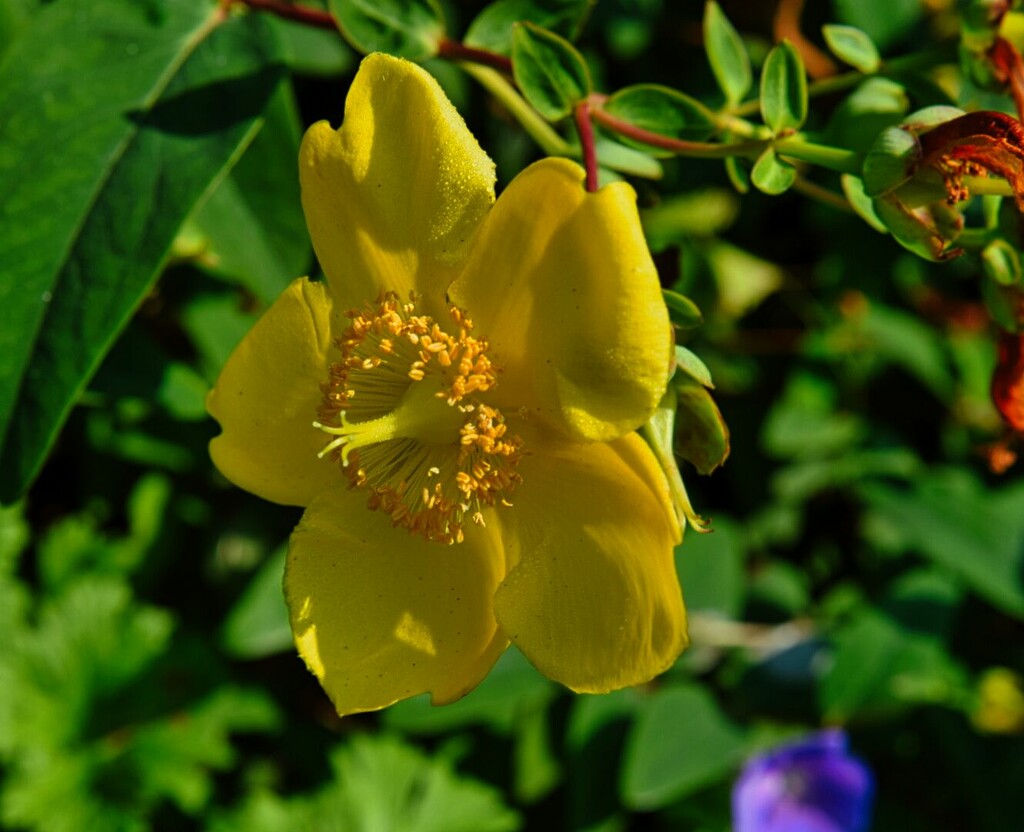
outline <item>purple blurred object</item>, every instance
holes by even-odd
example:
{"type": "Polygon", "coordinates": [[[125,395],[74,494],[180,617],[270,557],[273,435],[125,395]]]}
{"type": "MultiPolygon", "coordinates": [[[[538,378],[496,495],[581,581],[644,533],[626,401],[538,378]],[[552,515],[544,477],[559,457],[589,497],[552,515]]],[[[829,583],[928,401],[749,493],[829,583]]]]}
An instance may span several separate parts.
{"type": "Polygon", "coordinates": [[[862,832],[868,828],[874,789],[873,776],[865,764],[849,753],[847,737],[841,730],[833,729],[810,735],[798,741],[759,755],[748,761],[734,787],[732,796],[734,832],[862,832]]]}

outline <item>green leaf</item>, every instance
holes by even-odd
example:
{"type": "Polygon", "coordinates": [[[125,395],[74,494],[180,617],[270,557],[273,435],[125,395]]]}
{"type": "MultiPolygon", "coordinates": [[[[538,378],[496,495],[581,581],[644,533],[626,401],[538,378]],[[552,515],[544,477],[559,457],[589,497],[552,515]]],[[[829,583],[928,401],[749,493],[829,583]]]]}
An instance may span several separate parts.
{"type": "Polygon", "coordinates": [[[622,795],[627,805],[638,810],[657,809],[727,777],[744,755],[745,747],[742,731],[725,716],[709,693],[696,685],[680,685],[662,689],[645,701],[628,742],[623,762],[622,795]]]}
{"type": "Polygon", "coordinates": [[[0,64],[0,111],[13,114],[0,125],[0,176],[6,185],[0,241],[7,270],[0,289],[0,500],[19,494],[35,475],[73,403],[158,272],[183,220],[256,132],[259,118],[280,77],[268,28],[260,15],[228,16],[202,1],[169,3],[163,13],[131,0],[69,0],[48,6],[0,64]],[[119,55],[116,73],[111,74],[109,55],[119,55]]]}
{"type": "Polygon", "coordinates": [[[738,157],[734,156],[724,160],[725,170],[730,182],[737,193],[742,194],[748,193],[750,189],[750,176],[744,161],[738,157]]]}
{"type": "Polygon", "coordinates": [[[732,520],[715,515],[712,534],[691,535],[675,549],[675,561],[680,582],[683,587],[688,610],[708,612],[732,621],[741,614],[744,594],[744,552],[742,535],[738,526],[732,520]]]}
{"type": "Polygon", "coordinates": [[[662,294],[669,311],[670,317],[673,324],[683,329],[693,329],[703,324],[703,316],[698,306],[689,298],[677,292],[662,288],[662,294]]]}
{"type": "Polygon", "coordinates": [[[312,262],[312,250],[304,219],[295,167],[299,149],[300,131],[297,109],[290,86],[282,84],[266,109],[264,126],[238,162],[191,219],[190,224],[204,241],[203,254],[196,264],[233,278],[267,304],[271,303],[293,279],[307,273],[312,262]]]}
{"type": "Polygon", "coordinates": [[[437,734],[474,725],[486,725],[501,734],[509,734],[514,730],[520,713],[542,708],[554,697],[554,685],[533,668],[519,651],[511,649],[505,651],[482,682],[462,699],[443,708],[432,706],[428,695],[396,703],[384,713],[384,722],[390,728],[409,734],[437,734]]]}
{"type": "Polygon", "coordinates": [[[958,575],[964,583],[999,609],[1024,620],[1024,498],[1024,488],[1019,484],[999,489],[986,489],[965,471],[933,470],[920,477],[912,490],[902,490],[879,484],[864,485],[861,492],[871,509],[874,523],[884,523],[893,531],[893,550],[916,552],[958,575]]]}
{"type": "Polygon", "coordinates": [[[981,259],[985,274],[992,280],[1002,286],[1011,286],[1021,283],[1022,269],[1019,251],[1005,240],[996,238],[982,250],[981,259]]]}
{"type": "Polygon", "coordinates": [[[335,78],[351,74],[358,62],[358,55],[336,31],[313,27],[281,18],[270,18],[279,38],[284,62],[295,74],[323,78],[335,78]]]}
{"type": "Polygon", "coordinates": [[[828,46],[836,56],[859,71],[868,74],[876,72],[881,64],[881,58],[877,48],[869,35],[856,27],[837,24],[825,24],[821,30],[828,46]]]}
{"type": "Polygon", "coordinates": [[[647,154],[609,139],[598,133],[595,137],[595,152],[602,168],[606,168],[611,170],[646,179],[657,180],[662,178],[664,172],[661,163],[647,154]]]}
{"type": "Polygon", "coordinates": [[[876,213],[873,201],[866,193],[863,180],[850,174],[842,174],[840,178],[843,192],[854,210],[867,224],[880,233],[887,234],[889,230],[876,213]]]}
{"type": "Polygon", "coordinates": [[[919,0],[834,0],[834,9],[841,22],[858,28],[866,32],[874,42],[885,48],[910,32],[925,13],[925,8],[919,0]]]}
{"type": "Polygon", "coordinates": [[[703,21],[704,42],[711,69],[729,105],[738,105],[752,88],[753,78],[748,52],[740,36],[722,11],[717,2],[710,0],[706,3],[703,21]]]}
{"type": "Polygon", "coordinates": [[[567,828],[583,830],[616,830],[623,827],[615,822],[615,816],[622,811],[618,797],[618,788],[622,751],[633,716],[641,702],[642,696],[638,690],[626,688],[598,696],[573,697],[565,739],[568,760],[566,765],[568,802],[570,822],[567,828]]]}
{"type": "MultiPolygon", "coordinates": [[[[601,106],[604,110],[615,117],[644,130],[674,139],[694,141],[704,140],[717,129],[713,113],[699,101],[668,87],[652,84],[644,84],[624,88],[611,95],[601,106]]],[[[620,141],[633,145],[654,155],[669,157],[674,153],[631,138],[627,135],[617,134],[620,141]]]]}
{"type": "Polygon", "coordinates": [[[466,45],[505,55],[511,53],[513,25],[518,22],[530,22],[571,40],[575,40],[597,0],[497,0],[484,8],[469,26],[463,40],[466,45]]]}
{"type": "Polygon", "coordinates": [[[365,54],[377,51],[421,62],[438,54],[440,42],[446,33],[442,11],[436,0],[329,0],[329,8],[345,37],[356,49],[365,54]]]}
{"type": "Polygon", "coordinates": [[[516,82],[531,105],[547,120],[556,121],[569,116],[576,105],[590,94],[591,84],[589,73],[584,59],[570,43],[554,33],[528,23],[514,26],[512,54],[514,76],[516,82]]]}
{"type": "Polygon", "coordinates": [[[287,553],[287,547],[283,546],[268,559],[254,576],[240,598],[228,614],[224,624],[221,640],[226,651],[233,656],[245,659],[261,658],[290,649],[294,644],[282,587],[282,581],[287,553]]]}
{"type": "MultiPolygon", "coordinates": [[[[864,610],[832,636],[835,648],[832,665],[820,684],[819,697],[827,722],[842,723],[855,716],[874,717],[900,711],[916,704],[955,704],[964,688],[964,672],[949,655],[941,638],[902,627],[891,616],[869,608],[864,610]]],[[[936,598],[917,602],[936,604],[936,598]]]]}
{"type": "Polygon", "coordinates": [[[685,347],[677,344],[675,351],[676,365],[679,370],[706,388],[714,389],[711,374],[704,362],[694,353],[685,347]]]}
{"type": "Polygon", "coordinates": [[[641,209],[641,218],[646,236],[653,250],[660,251],[673,243],[695,236],[711,237],[719,234],[732,225],[739,213],[740,203],[733,192],[724,188],[709,188],[692,189],[683,193],[667,196],[652,207],[641,209]]]}
{"type": "Polygon", "coordinates": [[[780,195],[788,190],[796,182],[797,172],[794,166],[779,158],[772,147],[768,147],[756,161],[751,172],[751,182],[760,191],[769,195],[780,195]]]}
{"type": "Polygon", "coordinates": [[[774,135],[786,130],[798,130],[807,118],[808,99],[806,74],[801,57],[790,42],[783,40],[769,52],[762,69],[760,84],[760,102],[762,118],[774,135]]]}
{"type": "Polygon", "coordinates": [[[675,440],[675,450],[683,458],[690,462],[702,474],[710,474],[725,461],[730,452],[730,438],[728,428],[721,413],[706,386],[686,373],[681,371],[674,377],[673,384],[677,397],[675,440]]]}
{"type": "Polygon", "coordinates": [[[330,819],[334,828],[344,830],[401,830],[405,832],[509,832],[521,828],[518,816],[502,802],[500,792],[491,786],[457,775],[443,758],[432,759],[394,737],[353,734],[345,745],[338,748],[329,756],[336,780],[317,798],[314,817],[330,819]]]}

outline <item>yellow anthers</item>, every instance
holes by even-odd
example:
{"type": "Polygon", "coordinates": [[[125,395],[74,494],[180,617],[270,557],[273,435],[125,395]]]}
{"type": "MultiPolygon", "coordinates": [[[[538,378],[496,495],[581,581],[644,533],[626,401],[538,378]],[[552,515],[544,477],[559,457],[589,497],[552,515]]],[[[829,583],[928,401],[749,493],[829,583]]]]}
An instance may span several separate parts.
{"type": "Polygon", "coordinates": [[[318,455],[339,459],[352,485],[370,490],[369,507],[389,514],[394,524],[441,543],[461,542],[466,514],[476,525],[485,525],[481,508],[497,504],[511,505],[506,498],[521,480],[516,470],[521,454],[522,440],[508,435],[503,414],[478,398],[497,385],[497,371],[487,355],[488,341],[470,335],[474,324],[461,309],[450,307],[449,314],[457,335],[452,335],[430,317],[416,314],[416,297],[403,303],[391,292],[375,305],[348,312],[352,323],[335,343],[342,357],[329,368],[327,380],[321,385],[322,401],[315,427],[334,437],[318,455]]]}

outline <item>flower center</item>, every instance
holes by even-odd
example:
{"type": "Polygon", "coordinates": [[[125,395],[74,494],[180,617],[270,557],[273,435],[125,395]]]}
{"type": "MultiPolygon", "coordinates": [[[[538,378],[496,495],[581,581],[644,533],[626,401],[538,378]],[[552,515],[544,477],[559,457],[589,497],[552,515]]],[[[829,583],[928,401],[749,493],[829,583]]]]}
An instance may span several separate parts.
{"type": "Polygon", "coordinates": [[[347,313],[353,322],[336,342],[342,360],[331,365],[315,427],[334,437],[319,455],[338,460],[353,485],[370,490],[369,508],[388,512],[394,523],[440,543],[462,542],[465,516],[483,526],[482,508],[500,502],[509,506],[507,498],[521,479],[516,470],[521,454],[522,439],[508,435],[503,414],[485,403],[486,393],[497,385],[497,373],[488,356],[488,341],[472,336],[473,323],[458,307],[450,307],[453,336],[428,316],[416,315],[415,298],[405,303],[389,292],[377,304],[347,313]]]}

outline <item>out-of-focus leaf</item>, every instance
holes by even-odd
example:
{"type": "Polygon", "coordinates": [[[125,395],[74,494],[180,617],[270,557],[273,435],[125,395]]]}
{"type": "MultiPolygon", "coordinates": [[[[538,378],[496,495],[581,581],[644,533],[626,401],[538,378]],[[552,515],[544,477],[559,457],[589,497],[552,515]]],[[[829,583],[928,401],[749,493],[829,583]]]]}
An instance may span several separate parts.
{"type": "MultiPolygon", "coordinates": [[[[271,22],[280,40],[283,61],[295,74],[326,78],[336,78],[350,73],[356,63],[356,54],[336,31],[317,28],[280,18],[272,18],[271,22]]],[[[304,0],[303,5],[311,5],[308,0],[304,0]]]]}
{"type": "Polygon", "coordinates": [[[586,98],[592,90],[589,71],[582,56],[569,42],[554,33],[528,23],[521,23],[514,26],[512,53],[514,75],[516,82],[531,105],[548,120],[557,121],[570,115],[575,105],[586,98]]]}
{"type": "Polygon", "coordinates": [[[292,280],[307,273],[312,259],[312,250],[304,219],[295,167],[298,156],[300,129],[295,102],[288,86],[281,85],[266,110],[264,126],[238,162],[210,195],[189,222],[206,244],[199,264],[231,277],[250,290],[265,303],[270,304],[292,280]]]}
{"type": "Polygon", "coordinates": [[[885,524],[892,550],[919,553],[956,574],[974,591],[1005,612],[1024,619],[1024,489],[1019,484],[999,489],[986,489],[965,472],[936,470],[921,476],[911,489],[899,489],[880,483],[864,484],[860,490],[872,513],[872,522],[885,524]]]}
{"type": "Polygon", "coordinates": [[[862,152],[868,152],[881,132],[900,123],[909,111],[910,100],[906,90],[902,85],[890,79],[879,77],[872,77],[866,79],[837,106],[830,119],[827,136],[832,143],[862,152]]]}
{"type": "Polygon", "coordinates": [[[783,282],[783,272],[778,266],[723,241],[716,241],[707,248],[707,260],[715,278],[721,311],[730,317],[741,317],[758,305],[768,296],[779,289],[783,282]]]}
{"type": "Polygon", "coordinates": [[[330,818],[339,830],[402,830],[406,832],[509,832],[521,827],[519,817],[502,802],[500,794],[494,787],[456,775],[448,763],[441,759],[430,760],[421,752],[392,737],[354,734],[330,755],[336,781],[316,799],[315,810],[320,818],[330,818]]]}
{"type": "Polygon", "coordinates": [[[87,513],[69,516],[52,525],[39,543],[37,555],[41,580],[51,594],[87,574],[117,576],[131,573],[140,566],[148,550],[157,541],[171,495],[171,482],[161,474],[149,473],[140,480],[130,495],[127,506],[130,533],[126,537],[112,538],[98,530],[95,518],[87,513]]]}
{"type": "Polygon", "coordinates": [[[812,459],[797,462],[778,471],[772,479],[772,490],[780,500],[794,504],[801,503],[818,493],[827,490],[848,487],[868,478],[890,478],[900,480],[907,480],[919,472],[922,466],[916,456],[905,448],[897,447],[890,449],[868,449],[848,452],[836,458],[812,459]]]}
{"type": "Polygon", "coordinates": [[[734,222],[739,212],[739,201],[734,193],[724,189],[703,189],[672,195],[653,207],[641,210],[641,217],[646,235],[652,248],[657,251],[682,238],[694,236],[712,236],[730,227],[734,222]]]}
{"type": "Polygon", "coordinates": [[[257,319],[254,313],[242,307],[237,296],[232,294],[203,294],[194,298],[183,311],[182,322],[198,352],[203,373],[210,382],[214,382],[228,357],[257,319]]]}
{"type": "Polygon", "coordinates": [[[642,178],[656,180],[661,179],[664,173],[661,163],[647,154],[610,139],[598,134],[595,138],[595,152],[602,168],[607,168],[614,171],[642,178]]]}
{"type": "Polygon", "coordinates": [[[1001,286],[1010,286],[1021,283],[1022,271],[1022,266],[1019,252],[1004,239],[996,239],[989,243],[982,251],[981,258],[983,269],[988,277],[1001,286]]]}
{"type": "Polygon", "coordinates": [[[821,29],[826,42],[833,53],[846,63],[864,73],[873,73],[880,67],[881,58],[877,48],[869,36],[863,31],[855,27],[838,24],[827,24],[821,29]]]}
{"type": "Polygon", "coordinates": [[[885,49],[911,30],[924,14],[924,9],[917,0],[835,0],[833,6],[840,22],[857,28],[865,32],[880,48],[885,49]]]}
{"type": "Polygon", "coordinates": [[[9,186],[0,211],[0,249],[8,269],[0,288],[0,430],[5,436],[0,462],[0,498],[11,499],[34,477],[73,403],[157,273],[183,220],[256,132],[259,118],[279,78],[274,42],[259,15],[225,16],[220,8],[198,0],[155,5],[123,0],[69,0],[48,6],[9,51],[0,67],[0,111],[10,114],[0,126],[0,175],[9,186]]]}
{"type": "Polygon", "coordinates": [[[714,614],[727,619],[736,619],[741,614],[744,593],[743,544],[738,527],[729,518],[715,517],[711,534],[689,536],[675,551],[676,566],[688,610],[714,614]]]}
{"type": "Polygon", "coordinates": [[[748,53],[742,39],[716,2],[710,0],[706,3],[703,21],[704,43],[711,69],[729,104],[734,105],[740,103],[749,91],[753,82],[753,77],[748,53]]]}
{"type": "Polygon", "coordinates": [[[915,704],[930,703],[946,704],[957,700],[965,683],[963,670],[952,660],[941,640],[933,636],[903,629],[891,616],[869,609],[863,611],[832,636],[835,647],[833,663],[821,682],[819,693],[826,720],[842,723],[856,715],[866,716],[897,713],[915,704]]]}
{"type": "Polygon", "coordinates": [[[782,457],[815,457],[833,454],[849,448],[865,435],[865,427],[860,419],[851,413],[835,413],[837,393],[835,387],[820,377],[806,373],[799,373],[790,378],[781,396],[772,407],[764,423],[762,433],[764,448],[772,455],[782,457]]]}
{"type": "MultiPolygon", "coordinates": [[[[638,128],[674,139],[696,141],[703,141],[717,129],[713,113],[699,101],[676,90],[655,84],[629,86],[614,93],[601,105],[608,113],[638,128]]],[[[624,135],[619,135],[620,140],[644,150],[652,155],[670,157],[674,153],[632,139],[624,135]]]]}
{"type": "Polygon", "coordinates": [[[730,182],[738,194],[745,194],[749,192],[751,183],[749,166],[738,156],[733,156],[724,160],[724,166],[730,182]]]}
{"type": "Polygon", "coordinates": [[[328,0],[329,8],[346,39],[363,54],[379,51],[418,62],[437,55],[440,41],[446,32],[442,11],[436,0],[328,0]]]}
{"type": "Polygon", "coordinates": [[[384,715],[385,725],[405,733],[435,734],[471,725],[486,725],[501,733],[507,734],[514,729],[519,713],[544,707],[555,694],[555,687],[535,670],[517,650],[511,649],[505,652],[479,686],[457,702],[440,709],[429,704],[429,697],[420,697],[398,703],[387,710],[384,715]]]}
{"type": "Polygon", "coordinates": [[[507,55],[511,52],[513,25],[518,22],[528,21],[570,40],[575,40],[596,0],[496,0],[485,7],[469,25],[463,41],[467,45],[507,55]]]}
{"type": "Polygon", "coordinates": [[[621,811],[618,797],[619,769],[622,752],[633,716],[640,706],[641,697],[635,690],[626,689],[599,696],[575,697],[565,735],[569,759],[567,766],[569,811],[573,829],[614,830],[623,828],[618,816],[621,811]]]}
{"type": "Polygon", "coordinates": [[[774,135],[786,130],[798,130],[806,120],[808,103],[806,73],[800,55],[789,41],[783,41],[774,47],[765,60],[760,81],[760,99],[762,118],[774,135]]]}
{"type": "Polygon", "coordinates": [[[660,690],[643,703],[629,739],[623,762],[622,796],[628,806],[643,811],[658,808],[712,784],[727,776],[744,755],[745,745],[742,731],[723,714],[710,694],[697,685],[678,685],[660,690]]]}
{"type": "Polygon", "coordinates": [[[129,589],[117,579],[92,577],[75,582],[65,593],[41,606],[36,626],[18,636],[0,668],[0,729],[0,757],[22,748],[57,750],[77,738],[86,727],[93,702],[130,681],[165,648],[173,624],[170,616],[162,610],[133,604],[129,589]]]}
{"type": "Polygon", "coordinates": [[[554,748],[549,710],[545,708],[532,708],[521,714],[515,734],[514,756],[515,776],[514,792],[518,803],[532,805],[550,793],[562,777],[561,766],[554,748]]]}
{"type": "Polygon", "coordinates": [[[241,658],[259,658],[290,649],[293,642],[289,619],[282,588],[282,579],[288,547],[282,547],[270,557],[254,576],[245,591],[228,614],[222,632],[222,643],[229,654],[241,658]]]}

